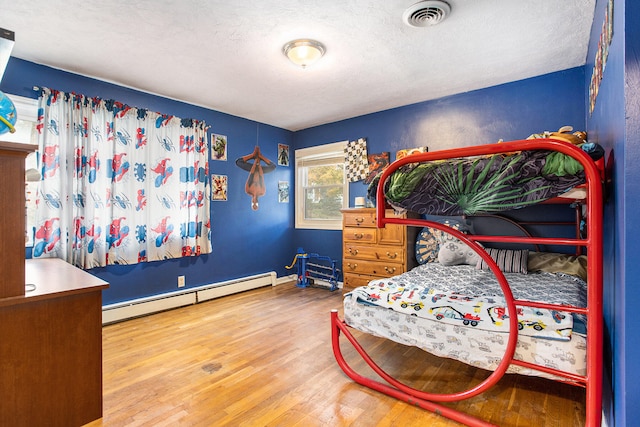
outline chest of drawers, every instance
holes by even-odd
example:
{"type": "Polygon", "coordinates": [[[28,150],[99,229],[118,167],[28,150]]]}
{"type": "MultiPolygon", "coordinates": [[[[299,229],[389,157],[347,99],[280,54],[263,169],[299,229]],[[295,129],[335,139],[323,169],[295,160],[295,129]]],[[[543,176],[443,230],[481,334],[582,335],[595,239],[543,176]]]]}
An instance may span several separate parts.
{"type": "MultiPolygon", "coordinates": [[[[365,285],[370,281],[377,278],[391,277],[413,268],[416,264],[414,252],[415,239],[417,231],[415,227],[408,227],[392,224],[387,225],[383,228],[376,228],[376,210],[372,208],[356,208],[352,209],[343,209],[343,291],[347,292],[356,287],[365,285]]],[[[390,216],[393,211],[389,211],[390,216]]]]}

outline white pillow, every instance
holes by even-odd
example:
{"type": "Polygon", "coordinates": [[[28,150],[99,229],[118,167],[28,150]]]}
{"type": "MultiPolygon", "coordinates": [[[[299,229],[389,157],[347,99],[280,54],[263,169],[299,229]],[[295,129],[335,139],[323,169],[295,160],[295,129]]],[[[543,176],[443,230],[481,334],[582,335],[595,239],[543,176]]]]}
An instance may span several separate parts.
{"type": "Polygon", "coordinates": [[[477,265],[481,258],[474,250],[463,242],[456,238],[450,238],[441,242],[438,254],[438,262],[446,266],[463,264],[470,265],[477,265]]]}

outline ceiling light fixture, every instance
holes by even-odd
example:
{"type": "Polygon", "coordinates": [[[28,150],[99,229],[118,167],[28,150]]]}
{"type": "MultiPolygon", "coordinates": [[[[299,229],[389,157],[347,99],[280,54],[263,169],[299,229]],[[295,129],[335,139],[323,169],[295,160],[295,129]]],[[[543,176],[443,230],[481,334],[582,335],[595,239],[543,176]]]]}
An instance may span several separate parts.
{"type": "Polygon", "coordinates": [[[322,57],[326,51],[325,45],[317,41],[309,39],[298,39],[286,43],[283,48],[283,52],[289,59],[293,63],[304,68],[314,63],[322,57]]]}

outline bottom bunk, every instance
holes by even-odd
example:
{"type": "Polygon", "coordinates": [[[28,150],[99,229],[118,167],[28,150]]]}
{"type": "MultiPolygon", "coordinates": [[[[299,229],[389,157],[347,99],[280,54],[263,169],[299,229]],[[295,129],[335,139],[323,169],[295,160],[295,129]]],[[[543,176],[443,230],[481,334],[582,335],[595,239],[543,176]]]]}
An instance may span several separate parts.
{"type": "MultiPolygon", "coordinates": [[[[390,278],[376,280],[345,295],[344,304],[344,315],[346,323],[359,330],[404,344],[419,347],[435,355],[455,359],[476,367],[492,370],[496,369],[506,351],[509,338],[508,311],[497,280],[491,271],[480,270],[470,265],[444,266],[438,263],[425,263],[404,274],[390,278]]],[[[519,332],[515,352],[516,359],[579,375],[586,375],[586,325],[582,316],[561,311],[517,306],[519,332]]],[[[583,307],[586,305],[586,284],[581,278],[561,273],[538,272],[529,274],[505,273],[515,299],[583,307]]],[[[551,374],[513,365],[506,371],[530,375],[537,375],[554,378],[551,374]]]]}
{"type": "Polygon", "coordinates": [[[344,322],[333,313],[334,351],[341,366],[350,377],[364,385],[469,425],[487,425],[483,421],[454,412],[433,402],[452,402],[480,394],[496,384],[505,372],[537,376],[582,385],[587,371],[586,323],[583,314],[559,310],[556,306],[585,307],[587,299],[584,264],[584,257],[559,254],[535,253],[526,251],[524,271],[503,273],[516,302],[540,302],[554,305],[553,309],[516,305],[518,334],[514,348],[510,350],[509,309],[498,280],[492,271],[480,269],[478,265],[444,265],[436,262],[423,264],[401,275],[372,281],[366,286],[356,288],[344,296],[344,322]],[[444,357],[493,372],[481,383],[464,392],[431,394],[409,388],[393,379],[364,354],[365,359],[392,387],[363,378],[346,365],[339,348],[338,338],[341,331],[358,350],[359,345],[348,331],[348,327],[409,346],[417,347],[439,357],[444,357]],[[515,363],[509,363],[511,352],[515,363]]]}
{"type": "MultiPolygon", "coordinates": [[[[374,280],[366,286],[356,288],[344,296],[344,322],[334,314],[334,333],[345,332],[346,326],[405,345],[418,347],[436,356],[450,358],[472,366],[494,372],[494,377],[467,394],[475,395],[494,385],[505,372],[544,377],[582,385],[587,371],[587,337],[586,322],[583,314],[556,309],[560,306],[584,308],[587,301],[587,284],[580,276],[585,277],[584,257],[523,251],[525,266],[519,265],[516,272],[503,273],[515,302],[551,304],[553,308],[515,305],[518,333],[510,338],[510,312],[498,280],[492,271],[480,268],[481,262],[474,265],[444,265],[437,262],[421,264],[410,271],[394,277],[374,280]],[[510,342],[513,338],[516,342],[511,351],[510,342]],[[508,363],[512,350],[514,363],[508,363]]],[[[426,399],[436,401],[453,401],[464,396],[423,395],[426,399]]],[[[411,392],[407,399],[420,398],[421,394],[411,392]]],[[[471,425],[483,425],[475,420],[462,420],[471,425]]]]}
{"type": "MultiPolygon", "coordinates": [[[[384,424],[395,425],[457,426],[461,423],[475,425],[495,425],[505,427],[545,426],[580,427],[585,426],[585,394],[583,388],[539,377],[516,374],[505,374],[499,382],[479,395],[455,401],[430,402],[437,410],[431,407],[424,407],[419,399],[390,395],[383,390],[369,391],[369,385],[345,375],[347,381],[341,389],[342,399],[336,404],[345,405],[357,399],[361,408],[371,415],[369,425],[384,424]],[[468,419],[452,421],[444,416],[439,408],[468,414],[468,419]],[[389,414],[396,414],[398,422],[388,424],[389,414]],[[425,411],[422,415],[417,409],[425,411]],[[477,423],[472,417],[479,419],[477,423]]],[[[448,358],[435,356],[417,347],[405,345],[345,326],[345,328],[380,366],[387,373],[410,387],[436,393],[452,393],[471,388],[487,378],[491,372],[448,358]]],[[[385,382],[372,372],[346,339],[346,335],[340,331],[340,344],[342,355],[351,368],[361,374],[363,378],[385,382]]],[[[338,322],[342,315],[339,309],[338,322]]]]}

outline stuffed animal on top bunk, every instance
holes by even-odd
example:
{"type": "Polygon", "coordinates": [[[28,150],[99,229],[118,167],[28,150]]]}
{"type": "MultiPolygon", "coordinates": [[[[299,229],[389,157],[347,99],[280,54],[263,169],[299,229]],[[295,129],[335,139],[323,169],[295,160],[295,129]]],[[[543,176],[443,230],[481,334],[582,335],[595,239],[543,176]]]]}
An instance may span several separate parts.
{"type": "Polygon", "coordinates": [[[531,139],[550,138],[556,139],[568,142],[578,146],[582,144],[587,143],[587,133],[583,131],[579,131],[573,132],[573,126],[562,126],[558,131],[554,132],[545,131],[541,133],[535,134],[530,135],[527,139],[531,139]]]}
{"type": "MultiPolygon", "coordinates": [[[[532,134],[527,139],[531,139],[550,138],[563,141],[568,142],[579,147],[591,157],[595,161],[596,161],[604,157],[604,150],[600,145],[593,143],[587,141],[587,133],[583,131],[578,131],[572,132],[574,127],[568,126],[563,126],[558,131],[554,132],[545,131],[539,134],[532,134]]],[[[571,166],[567,171],[567,173],[574,174],[582,168],[577,161],[571,158],[571,166]]],[[[547,162],[557,164],[564,161],[560,159],[561,153],[553,153],[547,158],[547,162]]]]}

